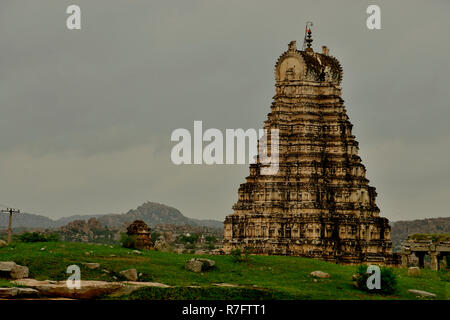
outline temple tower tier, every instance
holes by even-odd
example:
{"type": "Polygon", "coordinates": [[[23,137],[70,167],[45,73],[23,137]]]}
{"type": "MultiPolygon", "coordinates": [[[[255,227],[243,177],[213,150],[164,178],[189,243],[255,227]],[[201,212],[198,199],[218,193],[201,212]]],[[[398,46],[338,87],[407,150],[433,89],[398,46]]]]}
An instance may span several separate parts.
{"type": "Polygon", "coordinates": [[[341,94],[342,69],[338,60],[330,55],[327,47],[322,47],[322,53],[316,53],[309,47],[302,51],[297,50],[296,41],[291,41],[288,46],[288,50],[282,54],[275,65],[276,93],[264,126],[266,130],[279,129],[278,152],[279,163],[277,172],[269,175],[261,173],[262,163],[258,160],[250,166],[250,174],[238,190],[238,201],[233,207],[234,213],[226,217],[224,224],[224,249],[226,253],[236,248],[248,248],[255,254],[293,255],[317,258],[340,263],[360,263],[399,264],[399,257],[393,254],[388,220],[379,216],[380,211],[376,204],[376,192],[366,178],[366,169],[358,155],[358,143],[352,133],[352,126],[347,115],[341,94]]]}

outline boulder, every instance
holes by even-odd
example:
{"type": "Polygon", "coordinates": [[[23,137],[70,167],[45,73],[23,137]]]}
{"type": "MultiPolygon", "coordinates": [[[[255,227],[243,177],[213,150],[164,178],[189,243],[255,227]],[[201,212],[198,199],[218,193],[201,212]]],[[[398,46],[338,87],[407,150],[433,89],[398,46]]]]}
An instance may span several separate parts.
{"type": "Polygon", "coordinates": [[[14,262],[12,261],[8,261],[6,262],[0,262],[0,277],[4,277],[14,279],[18,279],[27,278],[29,274],[29,270],[28,267],[18,265],[14,262]]]}
{"type": "Polygon", "coordinates": [[[310,273],[313,277],[318,278],[329,278],[331,277],[330,274],[320,271],[314,271],[310,273]]]}
{"type": "Polygon", "coordinates": [[[420,275],[421,271],[419,267],[409,267],[408,270],[408,275],[411,276],[416,276],[420,275]]]}
{"type": "Polygon", "coordinates": [[[17,296],[18,292],[18,288],[14,288],[16,287],[12,288],[0,288],[0,298],[12,298],[17,296]]]}
{"type": "Polygon", "coordinates": [[[125,295],[128,295],[135,291],[144,287],[154,287],[165,288],[169,288],[171,287],[167,285],[162,283],[154,282],[144,282],[124,281],[126,282],[121,282],[125,285],[124,286],[110,295],[110,297],[117,297],[125,295]]]}
{"type": "Polygon", "coordinates": [[[20,280],[15,280],[14,283],[20,285],[33,288],[38,291],[42,296],[51,297],[61,297],[79,299],[91,299],[102,295],[109,294],[123,287],[123,284],[116,282],[94,281],[80,280],[80,289],[68,287],[66,281],[40,281],[33,279],[22,279],[20,280]]]}
{"type": "Polygon", "coordinates": [[[203,264],[202,262],[195,259],[190,259],[192,260],[188,260],[185,265],[185,269],[194,272],[201,272],[202,270],[203,264]]]}
{"type": "Polygon", "coordinates": [[[138,276],[137,271],[136,269],[129,269],[127,270],[121,271],[120,274],[124,276],[127,280],[132,281],[136,281],[138,280],[138,276]]]}
{"type": "Polygon", "coordinates": [[[0,288],[0,298],[15,298],[30,297],[34,297],[39,295],[39,293],[37,290],[30,288],[21,288],[13,287],[11,288],[0,288]]]}
{"type": "Polygon", "coordinates": [[[408,292],[415,294],[422,297],[436,297],[436,294],[425,291],[413,289],[409,289],[408,292]]]}
{"type": "Polygon", "coordinates": [[[215,263],[215,261],[210,259],[202,258],[197,258],[197,260],[202,262],[207,268],[211,268],[214,267],[215,263]]]}
{"type": "Polygon", "coordinates": [[[90,269],[98,269],[100,266],[100,264],[98,263],[83,263],[83,265],[90,269]]]}
{"type": "Polygon", "coordinates": [[[195,258],[188,260],[185,265],[185,269],[194,272],[199,272],[206,271],[210,269],[215,265],[215,261],[210,259],[200,258],[195,258]]]}
{"type": "Polygon", "coordinates": [[[211,249],[211,254],[214,255],[223,255],[224,253],[225,252],[221,249],[220,248],[212,250],[211,249]]]}
{"type": "Polygon", "coordinates": [[[213,283],[214,286],[225,287],[240,287],[240,286],[236,284],[222,283],[213,283]]]}

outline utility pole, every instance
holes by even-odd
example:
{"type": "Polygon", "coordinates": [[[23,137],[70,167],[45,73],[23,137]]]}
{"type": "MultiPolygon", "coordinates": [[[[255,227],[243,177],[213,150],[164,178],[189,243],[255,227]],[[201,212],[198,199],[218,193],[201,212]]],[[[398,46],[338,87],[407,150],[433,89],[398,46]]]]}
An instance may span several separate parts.
{"type": "Polygon", "coordinates": [[[8,243],[9,245],[11,241],[12,229],[12,217],[13,213],[20,213],[20,210],[15,209],[11,208],[6,208],[8,209],[2,209],[1,212],[8,213],[9,213],[9,217],[8,232],[8,243]]]}

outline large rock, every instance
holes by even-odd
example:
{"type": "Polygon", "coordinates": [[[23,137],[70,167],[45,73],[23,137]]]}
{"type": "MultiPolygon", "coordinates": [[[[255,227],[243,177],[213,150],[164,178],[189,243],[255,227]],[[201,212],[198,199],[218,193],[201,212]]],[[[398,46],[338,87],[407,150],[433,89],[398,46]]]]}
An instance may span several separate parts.
{"type": "Polygon", "coordinates": [[[68,288],[66,281],[40,281],[33,279],[23,279],[19,280],[15,280],[13,283],[35,289],[43,296],[50,297],[61,297],[79,299],[90,299],[111,293],[123,287],[123,284],[118,282],[92,281],[84,280],[80,280],[80,289],[72,288],[68,288]]]}
{"type": "Polygon", "coordinates": [[[408,292],[415,294],[419,296],[426,297],[436,297],[436,294],[425,291],[413,289],[409,289],[408,292]]]}
{"type": "Polygon", "coordinates": [[[20,279],[27,278],[29,275],[29,271],[28,267],[17,265],[15,262],[11,261],[5,261],[7,262],[2,261],[1,263],[0,261],[0,277],[4,277],[14,279],[20,279]]]}
{"type": "Polygon", "coordinates": [[[185,265],[185,269],[194,272],[199,272],[206,271],[213,267],[215,265],[215,261],[209,259],[201,258],[195,258],[188,260],[185,265]]]}
{"type": "Polygon", "coordinates": [[[318,278],[329,278],[331,277],[330,274],[320,271],[314,271],[310,273],[313,277],[318,278]]]}
{"type": "Polygon", "coordinates": [[[206,267],[206,268],[210,268],[214,267],[215,263],[215,261],[210,259],[202,258],[197,258],[197,260],[202,262],[206,267]]]}
{"type": "Polygon", "coordinates": [[[137,271],[136,269],[129,269],[127,270],[121,271],[120,274],[124,276],[127,280],[132,281],[136,281],[138,280],[138,276],[137,271]]]}
{"type": "Polygon", "coordinates": [[[39,295],[39,293],[37,290],[30,288],[21,288],[14,287],[10,288],[0,288],[0,298],[7,298],[5,299],[13,298],[34,297],[39,295]]]}
{"type": "Polygon", "coordinates": [[[408,270],[408,275],[411,276],[416,276],[420,275],[421,272],[419,267],[409,267],[408,270]]]}
{"type": "Polygon", "coordinates": [[[144,287],[154,287],[165,288],[169,288],[171,287],[167,285],[162,283],[154,282],[144,282],[124,281],[126,282],[121,282],[125,285],[124,286],[110,295],[110,297],[117,297],[125,295],[128,295],[135,291],[144,287]]]}
{"type": "Polygon", "coordinates": [[[83,263],[83,265],[90,269],[98,269],[100,266],[100,264],[98,263],[83,263]]]}
{"type": "Polygon", "coordinates": [[[44,281],[40,281],[33,279],[22,279],[20,280],[15,280],[13,283],[33,288],[19,288],[17,289],[29,290],[33,290],[43,296],[50,297],[59,297],[75,299],[90,299],[106,295],[113,297],[121,296],[127,294],[144,287],[151,287],[167,288],[171,287],[163,283],[153,282],[137,282],[131,281],[117,282],[89,281],[81,280],[80,289],[69,289],[66,284],[66,281],[52,281],[48,280],[44,281]]]}

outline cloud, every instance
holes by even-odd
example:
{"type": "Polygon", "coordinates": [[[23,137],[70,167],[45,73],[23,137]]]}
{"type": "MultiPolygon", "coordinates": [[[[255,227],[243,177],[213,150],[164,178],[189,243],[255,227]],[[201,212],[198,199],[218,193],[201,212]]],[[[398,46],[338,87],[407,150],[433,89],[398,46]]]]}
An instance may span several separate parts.
{"type": "Polygon", "coordinates": [[[446,203],[450,130],[446,120],[450,117],[448,84],[450,44],[447,40],[450,24],[447,15],[450,4],[446,2],[395,1],[381,4],[382,30],[369,31],[365,26],[367,1],[205,1],[121,1],[117,0],[77,1],[82,10],[82,31],[68,31],[65,27],[65,9],[72,1],[55,1],[24,2],[8,0],[0,4],[0,38],[2,42],[0,88],[0,202],[13,204],[26,210],[57,217],[75,213],[121,212],[150,200],[171,204],[190,217],[223,219],[237,198],[237,189],[248,173],[248,166],[174,166],[170,161],[170,133],[177,128],[192,128],[194,120],[202,120],[206,128],[260,128],[269,111],[274,89],[273,65],[289,41],[295,39],[301,43],[305,21],[313,20],[314,49],[326,43],[344,67],[343,95],[372,185],[377,187],[382,215],[395,220],[447,215],[446,203]]]}

